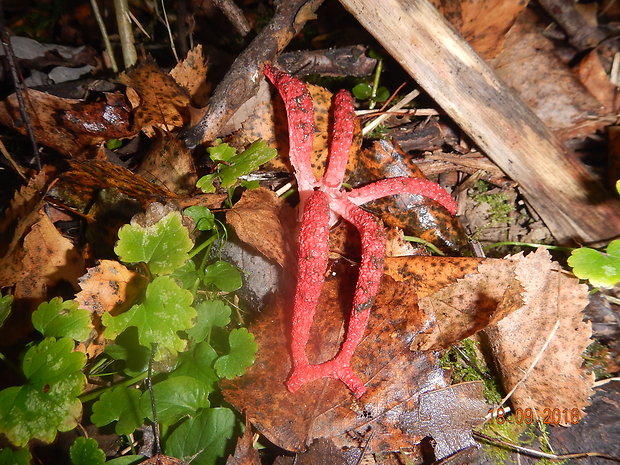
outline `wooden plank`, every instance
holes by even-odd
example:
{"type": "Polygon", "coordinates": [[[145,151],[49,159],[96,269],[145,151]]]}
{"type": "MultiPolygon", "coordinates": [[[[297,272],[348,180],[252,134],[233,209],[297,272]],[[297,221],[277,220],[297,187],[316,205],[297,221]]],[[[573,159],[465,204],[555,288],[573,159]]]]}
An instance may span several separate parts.
{"type": "Polygon", "coordinates": [[[581,163],[565,152],[542,122],[472,49],[427,0],[339,0],[442,108],[507,175],[519,183],[522,192],[559,242],[564,243],[574,240],[583,243],[594,243],[620,234],[620,203],[610,197],[581,163]]]}

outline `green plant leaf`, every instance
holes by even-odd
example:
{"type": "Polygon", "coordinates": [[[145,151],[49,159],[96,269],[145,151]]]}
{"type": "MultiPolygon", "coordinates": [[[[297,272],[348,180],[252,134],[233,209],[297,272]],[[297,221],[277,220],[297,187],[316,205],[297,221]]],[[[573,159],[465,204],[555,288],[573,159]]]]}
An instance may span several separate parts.
{"type": "Polygon", "coordinates": [[[131,377],[133,377],[145,372],[148,368],[148,365],[151,354],[151,350],[139,343],[138,334],[138,329],[132,326],[116,337],[115,343],[106,345],[104,352],[108,355],[116,360],[121,360],[125,362],[124,373],[131,377]]]}
{"type": "Polygon", "coordinates": [[[197,344],[189,351],[180,354],[178,360],[178,364],[176,368],[170,375],[170,377],[183,376],[191,376],[202,382],[205,386],[207,392],[213,392],[218,382],[218,378],[213,367],[213,363],[217,359],[218,355],[208,342],[202,342],[197,344]]]}
{"type": "Polygon", "coordinates": [[[143,461],[146,457],[142,455],[128,455],[109,460],[106,463],[106,465],[136,465],[143,461]]]}
{"type": "Polygon", "coordinates": [[[108,148],[110,150],[114,150],[121,147],[122,145],[122,141],[118,139],[111,139],[106,142],[106,148],[108,148]]]}
{"type": "Polygon", "coordinates": [[[189,207],[184,210],[184,215],[191,217],[194,221],[197,230],[204,231],[212,230],[215,225],[215,215],[206,207],[197,205],[189,207]]]}
{"type": "Polygon", "coordinates": [[[197,181],[196,186],[200,189],[205,193],[212,193],[216,190],[213,184],[214,181],[218,176],[217,172],[212,174],[208,174],[203,176],[197,181]]]}
{"type": "Polygon", "coordinates": [[[231,307],[218,300],[200,302],[196,307],[197,317],[193,327],[188,330],[187,334],[190,339],[197,342],[204,341],[209,335],[212,327],[223,327],[230,323],[231,307]]]}
{"type": "Polygon", "coordinates": [[[237,180],[241,176],[246,175],[258,169],[263,164],[277,156],[277,152],[274,148],[270,148],[264,140],[258,140],[253,143],[243,152],[233,157],[229,161],[230,165],[220,165],[219,171],[219,175],[223,187],[231,187],[237,180]]]}
{"type": "Polygon", "coordinates": [[[234,434],[236,421],[233,411],[227,408],[210,408],[201,410],[198,414],[183,421],[170,435],[166,440],[164,449],[167,455],[177,457],[194,465],[213,465],[226,453],[228,443],[234,434]]]}
{"type": "Polygon", "coordinates": [[[140,401],[141,391],[134,388],[122,386],[117,386],[111,390],[104,392],[92,406],[92,414],[90,419],[95,426],[102,427],[116,420],[115,432],[120,435],[127,435],[133,433],[136,429],[142,425],[145,415],[140,406],[140,401]]]}
{"type": "Polygon", "coordinates": [[[188,253],[193,246],[188,230],[183,226],[180,212],[170,212],[163,218],[152,225],[146,227],[135,223],[125,225],[119,229],[119,239],[114,250],[122,261],[132,263],[142,262],[146,263],[152,273],[158,275],[170,273],[185,263],[189,258],[188,253]]]}
{"type": "Polygon", "coordinates": [[[235,156],[237,152],[235,148],[225,143],[219,143],[219,144],[208,148],[207,150],[211,159],[214,161],[223,161],[228,162],[232,160],[235,156]]]}
{"type": "Polygon", "coordinates": [[[568,264],[573,268],[573,273],[581,279],[587,279],[595,287],[611,288],[620,281],[620,240],[614,240],[609,244],[605,253],[596,250],[591,248],[584,247],[573,250],[568,260],[568,264]]]}
{"type": "Polygon", "coordinates": [[[32,321],[34,328],[46,337],[69,337],[79,341],[85,341],[89,336],[92,328],[89,311],[78,308],[79,303],[73,300],[63,301],[61,297],[56,297],[48,302],[41,303],[32,315],[32,321]]]}
{"type": "Polygon", "coordinates": [[[31,456],[28,449],[21,449],[14,451],[8,448],[0,449],[0,465],[30,465],[31,456]]]}
{"type": "Polygon", "coordinates": [[[106,312],[102,318],[102,323],[107,327],[104,334],[108,338],[114,338],[129,327],[133,326],[137,328],[140,344],[149,348],[153,343],[157,343],[158,347],[155,359],[161,361],[166,350],[173,354],[184,349],[186,341],[181,339],[177,332],[189,329],[192,325],[192,320],[196,315],[196,310],[192,307],[193,295],[188,291],[179,287],[171,277],[160,276],[148,285],[144,302],[135,305],[126,312],[115,317],[106,312]]]}
{"type": "Polygon", "coordinates": [[[370,98],[372,94],[372,86],[367,83],[359,83],[352,88],[352,92],[355,98],[359,100],[366,100],[370,98]]]}
{"type": "Polygon", "coordinates": [[[229,342],[230,350],[229,354],[219,357],[216,361],[214,365],[216,372],[220,378],[226,378],[230,379],[243,374],[247,368],[253,364],[257,350],[257,346],[255,342],[254,337],[246,328],[238,328],[231,331],[229,335],[229,342]]]}
{"type": "Polygon", "coordinates": [[[196,269],[196,265],[193,260],[189,260],[179,268],[174,271],[171,275],[173,277],[178,281],[179,281],[182,287],[189,290],[192,289],[197,289],[201,279],[201,277],[196,269]]]}
{"type": "MultiPolygon", "coordinates": [[[[175,376],[155,384],[153,389],[158,420],[163,426],[171,426],[185,416],[193,416],[198,409],[209,407],[208,392],[205,384],[193,377],[187,376],[175,376]]],[[[145,391],[142,396],[140,402],[142,410],[147,413],[147,417],[152,419],[151,402],[149,392],[145,391]]]]}
{"type": "Polygon", "coordinates": [[[67,431],[75,427],[82,411],[82,405],[77,396],[83,391],[87,380],[82,372],[86,358],[83,353],[73,352],[74,340],[67,338],[57,339],[47,338],[26,351],[22,365],[23,372],[28,381],[24,385],[11,387],[0,391],[0,433],[4,433],[13,444],[23,447],[33,437],[49,443],[55,438],[57,431],[67,431]]]}
{"type": "Polygon", "coordinates": [[[0,296],[0,328],[4,322],[9,315],[11,311],[13,300],[13,295],[0,296]]]}
{"type": "Polygon", "coordinates": [[[376,95],[374,100],[378,102],[383,102],[387,101],[390,96],[390,92],[389,91],[386,87],[383,86],[379,86],[377,90],[376,95]]]}
{"type": "Polygon", "coordinates": [[[207,266],[204,274],[203,281],[206,285],[212,284],[222,291],[227,292],[232,292],[238,289],[242,286],[242,274],[238,269],[229,263],[224,261],[216,261],[216,262],[207,266]]]}
{"type": "Polygon", "coordinates": [[[70,448],[70,455],[73,465],[103,465],[106,460],[106,454],[100,449],[96,440],[91,438],[78,437],[74,442],[70,448]]]}

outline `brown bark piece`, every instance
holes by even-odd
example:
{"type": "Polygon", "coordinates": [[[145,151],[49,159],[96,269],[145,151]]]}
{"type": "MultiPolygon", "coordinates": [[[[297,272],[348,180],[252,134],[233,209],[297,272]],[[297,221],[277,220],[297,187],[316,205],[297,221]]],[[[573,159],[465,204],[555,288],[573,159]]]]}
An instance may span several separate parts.
{"type": "Polygon", "coordinates": [[[237,109],[252,96],[256,94],[259,81],[263,79],[262,74],[265,62],[275,60],[277,54],[283,50],[296,33],[300,31],[305,22],[313,18],[314,13],[323,0],[299,0],[289,1],[279,0],[277,4],[276,13],[267,26],[261,31],[247,48],[239,55],[211,98],[206,112],[198,123],[184,132],[183,138],[186,145],[191,149],[202,142],[214,140],[219,134],[220,130],[237,109]]]}
{"type": "Polygon", "coordinates": [[[584,167],[561,149],[557,141],[539,120],[472,50],[469,46],[447,23],[427,0],[387,0],[380,2],[369,0],[341,0],[341,2],[436,101],[493,161],[520,185],[524,195],[545,222],[560,243],[579,238],[583,242],[599,241],[613,236],[620,228],[620,203],[611,200],[584,167]]]}
{"type": "MultiPolygon", "coordinates": [[[[510,258],[516,265],[515,274],[524,289],[525,305],[484,331],[497,363],[505,391],[510,392],[513,387],[521,383],[512,396],[511,401],[515,408],[537,410],[539,416],[544,419],[550,410],[569,411],[576,409],[582,412],[588,403],[592,390],[593,374],[587,375],[582,367],[583,361],[581,355],[590,342],[591,326],[589,322],[584,322],[582,310],[587,305],[587,286],[578,283],[576,278],[562,274],[558,264],[551,261],[549,253],[544,248],[523,258],[522,253],[510,258]],[[552,332],[557,321],[559,327],[538,362],[530,372],[530,368],[552,332]]],[[[570,416],[561,415],[561,424],[570,424],[570,416]]]]}

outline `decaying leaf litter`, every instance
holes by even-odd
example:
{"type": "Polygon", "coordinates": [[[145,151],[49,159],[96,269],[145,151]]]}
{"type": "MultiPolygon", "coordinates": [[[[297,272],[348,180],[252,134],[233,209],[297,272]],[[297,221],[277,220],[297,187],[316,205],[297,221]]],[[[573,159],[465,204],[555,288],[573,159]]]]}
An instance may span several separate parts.
{"type": "MultiPolygon", "coordinates": [[[[545,170],[533,179],[508,178],[486,155],[502,167],[492,140],[502,134],[501,118],[490,143],[481,144],[479,130],[461,122],[468,109],[444,108],[453,122],[437,108],[412,110],[386,121],[380,141],[363,141],[356,119],[345,169],[347,189],[385,178],[430,176],[451,190],[460,208],[457,219],[421,196],[402,196],[368,204],[368,210],[388,226],[384,270],[366,329],[350,363],[367,391],[356,400],[337,379],[312,380],[293,395],[284,386],[291,370],[291,325],[298,219],[293,198],[279,199],[292,179],[287,154],[295,144],[286,134],[285,108],[261,73],[268,61],[297,75],[311,74],[315,66],[328,76],[355,69],[371,84],[378,61],[351,47],[305,58],[302,52],[279,55],[322,3],[317,1],[279,1],[270,24],[248,45],[212,92],[210,54],[196,47],[169,74],[149,57],[118,77],[123,86],[92,87],[90,97],[54,95],[49,89],[29,90],[26,106],[45,167],[36,175],[21,167],[28,178],[4,211],[3,307],[11,312],[2,329],[8,359],[17,365],[0,396],[0,429],[9,440],[0,457],[45,457],[45,451],[22,449],[31,437],[51,441],[80,422],[101,447],[108,422],[120,439],[154,417],[144,383],[150,352],[155,354],[153,382],[164,453],[192,463],[213,463],[230,452],[229,463],[261,463],[252,446],[254,432],[285,452],[275,462],[423,463],[426,449],[437,461],[456,454],[463,463],[475,463],[476,432],[515,441],[536,415],[554,433],[558,424],[587,432],[594,375],[581,357],[591,342],[591,324],[584,321],[589,290],[541,249],[500,258],[471,258],[471,241],[552,242],[551,232],[559,242],[609,242],[617,233],[617,203],[610,194],[588,218],[555,219],[537,202],[535,185],[565,210],[583,211],[575,195],[556,191],[545,170]],[[19,397],[38,396],[43,406],[50,388],[58,400],[61,422],[16,432],[17,424],[28,424],[15,399],[25,343],[34,338],[30,321],[46,339],[26,352],[19,397]],[[117,245],[119,228],[130,221],[140,241],[172,221],[181,236],[177,265],[158,259],[158,248],[145,247],[139,257],[117,245]],[[184,254],[200,242],[200,231],[217,231],[216,221],[227,222],[229,242],[217,233],[207,239],[222,249],[203,274],[196,274],[184,254]],[[25,363],[37,359],[57,351],[71,368],[71,384],[60,390],[58,371],[46,378],[25,363]],[[244,150],[258,138],[279,150],[257,175],[243,171],[244,150]],[[446,364],[449,349],[469,343],[479,360],[446,364]],[[105,360],[126,363],[111,379],[92,368],[105,360]],[[228,259],[246,273],[237,297],[228,293],[235,271],[228,259]],[[159,319],[152,302],[163,304],[168,333],[146,323],[159,319]],[[246,422],[246,434],[237,434],[240,421],[215,399],[222,395],[246,422]],[[403,238],[416,237],[451,257],[434,256],[403,238]],[[459,364],[484,373],[473,380],[456,378],[459,364]],[[100,413],[120,402],[126,406],[124,417],[100,413]],[[203,173],[211,176],[197,185],[216,192],[196,195],[195,182],[203,173]],[[216,137],[223,137],[240,152],[221,144],[205,153],[216,137]],[[489,394],[488,367],[501,387],[489,394]],[[137,345],[123,345],[131,327],[136,330],[137,345]],[[129,390],[121,384],[133,376],[140,389],[129,390]],[[493,407],[509,392],[507,404],[493,415],[493,407]],[[256,340],[257,354],[248,349],[249,333],[256,340]],[[606,214],[605,228],[589,226],[606,214]],[[524,208],[518,192],[536,209],[524,208]],[[71,301],[52,305],[58,294],[71,301]],[[82,403],[98,415],[82,414],[82,403]],[[53,162],[52,151],[69,163],[53,162]],[[148,208],[146,220],[133,217],[148,208]],[[483,355],[495,361],[485,369],[483,355]],[[167,291],[176,301],[161,300],[167,291]]],[[[556,56],[556,44],[542,33],[546,19],[539,10],[515,2],[443,4],[434,4],[505,82],[517,90],[524,109],[535,112],[550,131],[535,134],[553,141],[569,159],[610,135],[609,160],[614,165],[615,90],[608,73],[615,48],[598,25],[576,31],[570,22],[593,13],[540,1],[540,7],[555,12],[555,31],[563,31],[583,57],[572,69],[556,56]],[[480,8],[494,8],[495,15],[479,15],[480,8]]],[[[305,352],[313,364],[334,358],[343,343],[363,252],[356,231],[344,220],[332,226],[325,248],[329,261],[305,352]]],[[[332,132],[331,91],[310,85],[316,126],[304,139],[312,138],[312,176],[323,176],[332,132]]],[[[587,313],[595,326],[607,323],[604,377],[617,373],[617,314],[614,307],[600,302],[596,313],[587,313]]],[[[572,439],[553,452],[595,451],[619,455],[612,444],[572,439]]],[[[15,95],[2,101],[0,122],[24,132],[15,95]]],[[[382,43],[382,83],[400,79],[389,40],[382,43]]],[[[76,464],[88,451],[102,459],[96,442],[76,442],[66,454],[76,464]]],[[[429,96],[443,105],[453,86],[471,86],[466,72],[458,84],[444,79],[441,99],[428,84],[429,96]]],[[[341,2],[367,28],[368,2],[341,2]]],[[[146,427],[135,445],[146,456],[162,451],[148,447],[151,434],[146,427]]],[[[613,380],[594,398],[597,403],[613,397],[613,380]]],[[[607,249],[611,276],[617,275],[613,241],[607,249]]],[[[523,138],[537,116],[521,114],[523,138]]],[[[328,3],[317,11],[320,28],[322,11],[345,13],[328,3]]],[[[424,17],[428,4],[414,1],[415,15],[424,17]]],[[[122,448],[114,445],[104,449],[109,458],[118,457],[122,448]]],[[[538,436],[539,447],[548,447],[546,427],[538,436]]],[[[614,15],[607,10],[598,19],[608,22],[614,15]]],[[[615,183],[613,168],[602,181],[615,183]]],[[[338,81],[328,87],[334,90],[349,85],[338,81]]],[[[278,454],[268,447],[261,460],[278,454]]],[[[490,109],[506,102],[489,100],[490,109]]],[[[428,23],[445,20],[431,14],[428,23]]],[[[359,96],[359,110],[368,104],[359,96]]]]}

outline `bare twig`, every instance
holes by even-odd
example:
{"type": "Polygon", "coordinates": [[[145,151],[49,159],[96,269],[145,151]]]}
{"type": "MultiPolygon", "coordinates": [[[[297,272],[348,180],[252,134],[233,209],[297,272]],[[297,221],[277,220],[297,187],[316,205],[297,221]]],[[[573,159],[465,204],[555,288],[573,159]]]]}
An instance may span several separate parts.
{"type": "Polygon", "coordinates": [[[30,117],[24,96],[26,88],[23,84],[23,79],[20,75],[10,41],[10,37],[5,26],[5,20],[2,0],[0,0],[0,22],[1,40],[4,53],[7,58],[11,74],[15,88],[15,92],[19,106],[22,122],[25,126],[33,151],[33,156],[37,169],[41,170],[41,164],[38,147],[31,122],[30,117]]]}
{"type": "Polygon", "coordinates": [[[165,4],[165,0],[161,0],[162,11],[163,15],[163,20],[168,33],[171,49],[177,63],[180,61],[176,49],[174,42],[174,41],[167,14],[165,4]]]}
{"type": "Polygon", "coordinates": [[[114,0],[114,5],[117,24],[121,45],[124,63],[125,68],[129,68],[135,64],[137,60],[137,54],[134,43],[134,39],[131,21],[130,19],[128,1],[126,0],[114,0]]]}
{"type": "Polygon", "coordinates": [[[241,9],[235,4],[233,0],[214,0],[215,4],[222,12],[243,38],[251,31],[251,28],[241,9]]]}
{"type": "Polygon", "coordinates": [[[102,17],[98,5],[97,0],[90,0],[91,6],[96,20],[102,36],[106,51],[108,55],[110,61],[110,65],[114,73],[118,73],[118,68],[111,43],[102,17]]]}
{"type": "Polygon", "coordinates": [[[298,76],[303,76],[311,74],[318,74],[336,76],[350,76],[361,77],[371,75],[376,65],[377,60],[369,57],[366,54],[367,47],[360,45],[340,47],[324,50],[308,50],[289,52],[281,54],[277,59],[277,63],[279,67],[288,73],[298,76]]]}
{"type": "MultiPolygon", "coordinates": [[[[384,113],[376,118],[365,126],[362,131],[362,134],[365,135],[369,133],[390,116],[389,114],[384,113]]],[[[397,111],[401,109],[421,93],[416,89],[406,95],[402,100],[392,107],[391,111],[397,111]]]]}
{"type": "Polygon", "coordinates": [[[296,33],[300,31],[306,21],[313,18],[314,12],[324,0],[282,0],[277,3],[276,13],[270,22],[238,57],[220,84],[216,88],[206,112],[200,121],[194,126],[185,131],[181,136],[186,146],[190,148],[195,147],[202,142],[214,140],[223,126],[243,103],[257,92],[259,81],[262,77],[264,66],[267,61],[273,61],[289,42],[296,33]]]}
{"type": "Polygon", "coordinates": [[[532,457],[545,458],[550,460],[559,461],[571,459],[591,457],[596,457],[615,462],[620,463],[620,458],[603,453],[597,452],[587,452],[563,454],[552,454],[523,447],[485,434],[477,431],[473,431],[473,435],[476,439],[485,441],[502,446],[532,457]]]}

